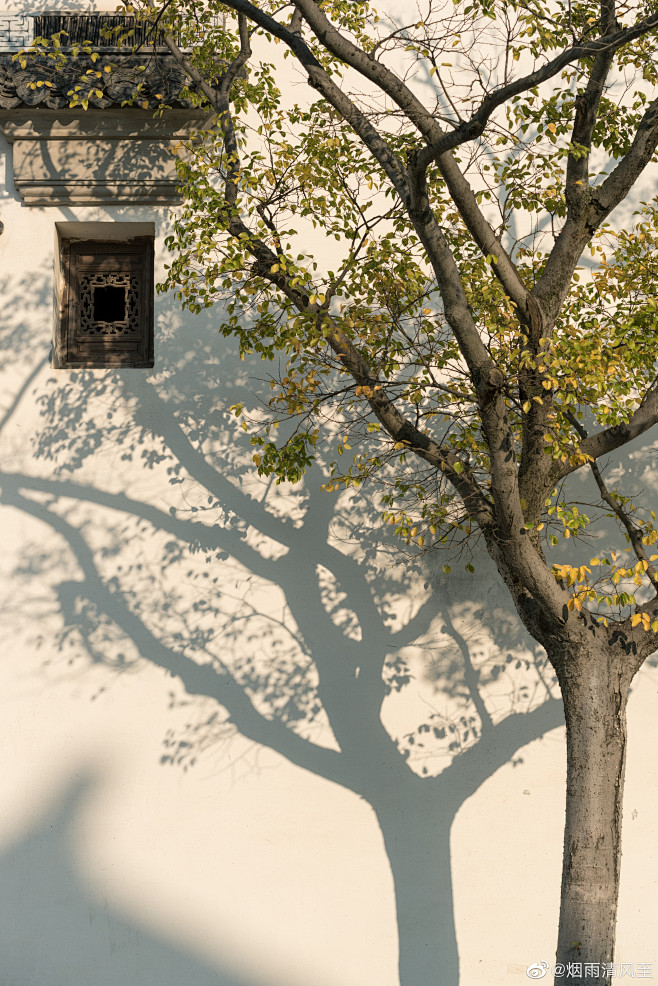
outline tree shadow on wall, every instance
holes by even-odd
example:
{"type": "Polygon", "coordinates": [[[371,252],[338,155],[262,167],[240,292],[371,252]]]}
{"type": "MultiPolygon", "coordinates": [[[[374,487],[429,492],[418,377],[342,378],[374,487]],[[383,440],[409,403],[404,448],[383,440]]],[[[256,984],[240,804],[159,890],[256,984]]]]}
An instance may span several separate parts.
{"type": "MultiPolygon", "coordinates": [[[[166,736],[163,760],[186,768],[232,730],[359,796],[371,806],[381,829],[395,886],[402,986],[434,982],[440,968],[443,986],[457,986],[459,967],[453,911],[450,834],[457,811],[482,783],[526,744],[562,722],[561,706],[543,656],[524,634],[495,583],[465,579],[447,584],[428,578],[426,559],[406,557],[378,524],[376,504],[366,495],[334,497],[322,492],[322,460],[298,487],[265,483],[254,477],[249,442],[228,409],[256,386],[226,343],[199,323],[192,338],[163,313],[155,371],[58,371],[28,368],[6,404],[2,442],[11,450],[0,478],[2,502],[42,522],[54,536],[26,546],[14,579],[16,594],[8,604],[13,619],[21,621],[21,586],[34,581],[47,586],[62,622],[58,645],[71,659],[101,664],[119,675],[148,662],[178,679],[197,710],[186,732],[166,736]],[[419,703],[423,711],[386,728],[405,698],[420,691],[432,700],[419,703]],[[40,410],[28,443],[22,423],[35,405],[40,410]],[[57,575],[63,548],[78,574],[57,575]]],[[[0,350],[29,352],[19,313],[0,338],[0,350]]],[[[5,297],[28,289],[27,285],[0,285],[5,297]]],[[[162,986],[183,981],[163,974],[162,986]]]]}
{"type": "Polygon", "coordinates": [[[199,986],[256,986],[260,984],[203,962],[111,909],[88,885],[79,863],[76,843],[78,818],[99,779],[90,773],[71,784],[49,805],[42,818],[4,850],[0,858],[0,887],[13,890],[0,894],[0,982],[13,986],[42,982],[41,976],[46,968],[48,986],[64,986],[93,982],[93,986],[114,986],[119,983],[153,986],[168,984],[199,986]]]}

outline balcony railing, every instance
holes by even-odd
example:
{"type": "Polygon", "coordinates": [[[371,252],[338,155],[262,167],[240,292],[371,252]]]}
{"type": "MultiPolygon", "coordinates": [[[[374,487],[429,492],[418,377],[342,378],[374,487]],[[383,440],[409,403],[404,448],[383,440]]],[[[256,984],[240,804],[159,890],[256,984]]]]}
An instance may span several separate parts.
{"type": "Polygon", "coordinates": [[[111,14],[48,13],[34,16],[34,37],[49,37],[60,32],[67,32],[60,39],[62,47],[66,48],[76,44],[89,43],[93,48],[117,50],[117,37],[129,30],[134,29],[134,35],[119,50],[125,50],[128,54],[134,45],[145,45],[149,47],[164,47],[164,38],[161,32],[154,33],[151,26],[147,24],[136,24],[133,17],[111,14]],[[106,31],[121,28],[120,32],[106,36],[106,31]]]}

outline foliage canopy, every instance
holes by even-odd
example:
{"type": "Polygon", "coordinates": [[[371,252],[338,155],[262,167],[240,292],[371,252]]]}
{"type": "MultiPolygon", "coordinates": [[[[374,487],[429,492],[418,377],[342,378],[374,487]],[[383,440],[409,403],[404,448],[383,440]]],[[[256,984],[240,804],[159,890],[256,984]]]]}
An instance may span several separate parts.
{"type": "MultiPolygon", "coordinates": [[[[562,540],[587,533],[592,518],[569,499],[562,481],[649,427],[656,415],[655,271],[658,212],[655,201],[645,202],[617,233],[608,219],[654,156],[657,137],[654,41],[658,15],[651,5],[474,2],[420,5],[411,22],[377,13],[368,3],[300,3],[283,10],[272,4],[201,2],[138,9],[180,37],[202,94],[219,113],[218,123],[190,147],[181,171],[188,197],[169,245],[176,251],[166,280],[192,312],[229,299],[222,333],[238,336],[242,351],[276,363],[269,417],[247,418],[259,471],[296,482],[310,463],[327,421],[338,448],[330,488],[357,485],[374,473],[387,478],[384,516],[408,542],[445,544],[504,527],[531,542],[542,557],[562,540]],[[291,66],[284,75],[275,64],[277,43],[291,66]],[[278,422],[293,417],[296,426],[279,439],[278,422]],[[496,487],[507,486],[504,505],[496,487]]],[[[584,564],[552,566],[570,610],[587,606],[607,619],[629,617],[628,608],[656,580],[650,548],[658,539],[654,515],[604,486],[600,472],[597,479],[604,507],[617,515],[637,556],[631,564],[612,555],[584,564]]],[[[655,617],[639,609],[631,618],[646,627],[655,617]]]]}

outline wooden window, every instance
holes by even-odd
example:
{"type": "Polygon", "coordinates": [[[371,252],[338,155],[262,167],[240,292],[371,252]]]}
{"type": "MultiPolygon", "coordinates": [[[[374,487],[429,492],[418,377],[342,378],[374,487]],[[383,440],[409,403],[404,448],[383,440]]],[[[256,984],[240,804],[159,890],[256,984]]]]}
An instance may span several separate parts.
{"type": "Polygon", "coordinates": [[[136,237],[126,242],[89,240],[61,240],[60,319],[55,343],[54,364],[57,368],[153,367],[153,241],[152,237],[136,237]]]}

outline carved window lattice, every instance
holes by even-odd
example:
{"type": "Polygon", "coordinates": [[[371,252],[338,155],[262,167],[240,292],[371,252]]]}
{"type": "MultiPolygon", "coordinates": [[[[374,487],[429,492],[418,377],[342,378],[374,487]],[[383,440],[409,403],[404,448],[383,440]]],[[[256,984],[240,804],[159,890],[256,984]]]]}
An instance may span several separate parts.
{"type": "Polygon", "coordinates": [[[80,310],[78,330],[76,334],[78,338],[93,338],[99,335],[137,335],[140,331],[140,299],[139,295],[140,281],[136,275],[117,273],[100,273],[81,275],[79,279],[79,300],[80,310]],[[123,304],[125,313],[124,319],[110,321],[97,319],[94,317],[97,306],[95,298],[96,289],[103,289],[110,287],[123,289],[125,296],[123,304]]]}
{"type": "Polygon", "coordinates": [[[137,236],[124,241],[114,240],[109,241],[65,239],[61,241],[61,279],[59,285],[59,313],[56,325],[54,352],[54,366],[58,368],[152,367],[154,359],[153,346],[153,237],[137,236]]]}

